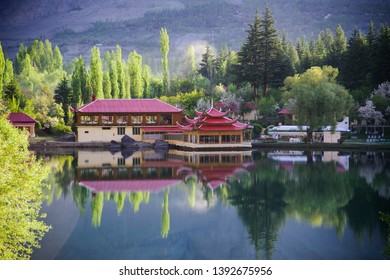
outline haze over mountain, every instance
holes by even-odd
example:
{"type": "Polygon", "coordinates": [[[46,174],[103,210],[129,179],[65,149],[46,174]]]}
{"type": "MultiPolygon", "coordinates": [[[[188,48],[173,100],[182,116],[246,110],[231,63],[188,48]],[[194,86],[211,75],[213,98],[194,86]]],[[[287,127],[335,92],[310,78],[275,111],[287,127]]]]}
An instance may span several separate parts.
{"type": "MultiPolygon", "coordinates": [[[[208,44],[218,49],[225,46],[238,51],[246,36],[247,25],[252,23],[257,8],[262,16],[266,3],[262,0],[160,0],[3,0],[0,4],[0,38],[4,51],[10,58],[14,58],[21,42],[27,44],[36,39],[49,39],[52,43],[60,46],[65,60],[70,60],[81,54],[88,59],[91,46],[98,45],[102,52],[113,49],[118,44],[122,47],[125,58],[130,51],[135,50],[143,56],[147,62],[153,64],[153,60],[159,60],[159,32],[162,27],[166,27],[170,38],[170,57],[179,57],[191,43],[198,48],[197,54],[204,53],[204,45],[208,44]]],[[[378,29],[382,23],[390,23],[390,0],[269,0],[268,4],[276,21],[276,26],[281,33],[283,29],[294,43],[297,37],[316,38],[320,31],[329,28],[334,31],[340,23],[348,37],[356,26],[365,33],[372,19],[378,29]]]]}

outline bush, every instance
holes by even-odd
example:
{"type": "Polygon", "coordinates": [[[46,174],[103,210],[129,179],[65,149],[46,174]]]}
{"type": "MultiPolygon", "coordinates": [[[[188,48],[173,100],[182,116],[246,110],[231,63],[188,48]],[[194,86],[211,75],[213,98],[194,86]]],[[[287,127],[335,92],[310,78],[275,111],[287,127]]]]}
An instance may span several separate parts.
{"type": "Polygon", "coordinates": [[[72,132],[71,127],[60,123],[58,123],[51,127],[51,131],[50,131],[53,135],[57,136],[72,132]]]}

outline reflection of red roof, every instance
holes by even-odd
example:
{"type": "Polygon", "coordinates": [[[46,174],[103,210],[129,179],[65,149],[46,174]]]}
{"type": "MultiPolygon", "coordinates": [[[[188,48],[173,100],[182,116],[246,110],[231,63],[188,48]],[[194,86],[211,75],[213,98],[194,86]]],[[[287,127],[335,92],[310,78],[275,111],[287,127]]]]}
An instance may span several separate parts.
{"type": "Polygon", "coordinates": [[[168,179],[164,180],[112,180],[90,181],[80,181],[80,185],[84,186],[94,192],[120,192],[125,191],[123,192],[134,191],[158,191],[176,184],[182,181],[181,180],[175,179],[168,179]]]}
{"type": "Polygon", "coordinates": [[[182,112],[182,110],[157,99],[97,99],[81,107],[77,111],[84,113],[178,113],[182,112]]]}
{"type": "Polygon", "coordinates": [[[7,118],[11,123],[16,124],[23,124],[21,123],[28,124],[35,124],[36,122],[34,119],[27,115],[23,113],[17,112],[13,113],[10,113],[7,118]]]}

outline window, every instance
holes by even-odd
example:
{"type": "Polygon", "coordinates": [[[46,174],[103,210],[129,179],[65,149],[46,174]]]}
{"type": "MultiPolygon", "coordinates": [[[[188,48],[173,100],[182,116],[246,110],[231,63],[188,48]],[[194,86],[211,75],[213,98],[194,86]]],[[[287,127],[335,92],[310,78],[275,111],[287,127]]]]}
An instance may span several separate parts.
{"type": "Polygon", "coordinates": [[[136,157],[134,158],[133,159],[133,166],[139,166],[141,162],[140,158],[136,157]]]}
{"type": "Polygon", "coordinates": [[[90,132],[88,131],[83,132],[86,134],[87,134],[90,132]]]}
{"type": "Polygon", "coordinates": [[[102,127],[102,130],[110,130],[112,128],[110,127],[102,127]]]}
{"type": "Polygon", "coordinates": [[[140,127],[133,127],[133,135],[140,135],[140,127]]]}
{"type": "Polygon", "coordinates": [[[117,130],[117,134],[120,135],[125,135],[125,127],[118,127],[117,130]]]}
{"type": "Polygon", "coordinates": [[[117,116],[116,119],[117,124],[120,125],[126,125],[128,121],[128,116],[117,116]]]}
{"type": "Polygon", "coordinates": [[[150,115],[152,116],[147,116],[145,117],[146,121],[146,124],[156,124],[157,122],[157,116],[155,115],[150,115]]]}
{"type": "Polygon", "coordinates": [[[160,124],[163,125],[171,125],[172,123],[172,115],[161,115],[160,118],[160,124]]]}
{"type": "Polygon", "coordinates": [[[113,116],[103,115],[102,117],[102,121],[103,125],[106,124],[113,124],[113,116]]]}
{"type": "Polygon", "coordinates": [[[98,124],[98,119],[100,118],[96,115],[83,115],[81,116],[80,117],[80,122],[81,124],[90,125],[98,124]]]}
{"type": "Polygon", "coordinates": [[[143,121],[143,117],[141,116],[131,116],[131,123],[134,124],[141,124],[143,121]]]}
{"type": "Polygon", "coordinates": [[[117,159],[118,166],[124,166],[125,164],[125,158],[122,157],[117,159]]]}

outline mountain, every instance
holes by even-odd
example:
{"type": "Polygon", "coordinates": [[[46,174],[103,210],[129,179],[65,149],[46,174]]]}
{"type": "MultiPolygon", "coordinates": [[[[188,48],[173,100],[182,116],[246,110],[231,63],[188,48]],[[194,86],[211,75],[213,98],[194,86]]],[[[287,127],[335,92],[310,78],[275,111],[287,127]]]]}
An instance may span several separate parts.
{"type": "MultiPolygon", "coordinates": [[[[265,9],[265,1],[260,0],[95,0],[4,0],[0,4],[0,40],[4,50],[9,57],[13,58],[21,42],[27,44],[36,39],[48,39],[59,46],[67,62],[81,54],[88,59],[91,46],[98,45],[102,52],[113,49],[118,44],[122,47],[125,60],[130,51],[135,50],[143,56],[147,63],[159,62],[159,32],[162,27],[167,28],[170,39],[170,56],[174,59],[180,57],[191,43],[195,46],[199,55],[204,52],[204,46],[208,44],[218,49],[225,46],[238,51],[246,35],[247,25],[252,23],[257,8],[262,16],[265,9]]],[[[365,33],[372,19],[378,29],[382,23],[390,23],[390,0],[269,0],[268,4],[276,21],[276,26],[280,32],[284,31],[293,42],[299,37],[305,36],[307,40],[317,37],[319,31],[329,28],[334,31],[340,23],[348,37],[356,26],[365,33]]]]}

